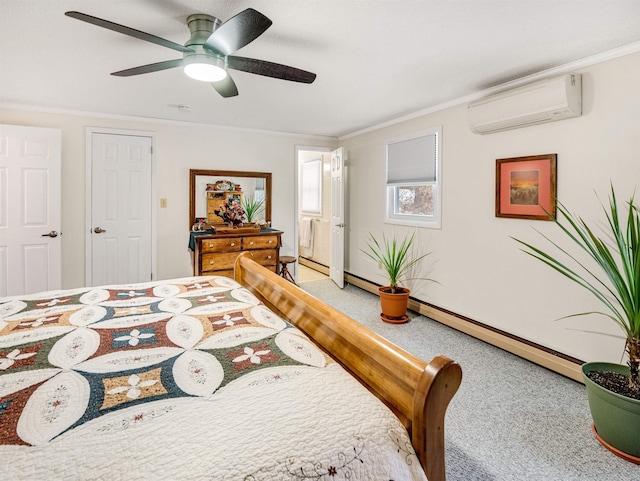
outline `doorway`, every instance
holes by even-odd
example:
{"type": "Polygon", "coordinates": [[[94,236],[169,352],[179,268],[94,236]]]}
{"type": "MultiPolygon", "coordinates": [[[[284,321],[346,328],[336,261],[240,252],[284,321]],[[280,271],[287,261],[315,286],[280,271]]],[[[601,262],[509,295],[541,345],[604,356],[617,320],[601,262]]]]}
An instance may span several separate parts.
{"type": "Polygon", "coordinates": [[[155,210],[152,200],[154,196],[154,173],[153,150],[154,137],[153,133],[105,129],[87,129],[87,170],[86,269],[86,284],[90,286],[142,282],[153,280],[156,264],[155,245],[155,210]]]}
{"type": "Polygon", "coordinates": [[[326,275],[330,273],[330,253],[331,231],[330,223],[331,213],[331,179],[330,174],[332,149],[316,147],[297,147],[296,152],[297,184],[297,207],[296,214],[297,236],[297,251],[300,266],[309,268],[326,275]]]}

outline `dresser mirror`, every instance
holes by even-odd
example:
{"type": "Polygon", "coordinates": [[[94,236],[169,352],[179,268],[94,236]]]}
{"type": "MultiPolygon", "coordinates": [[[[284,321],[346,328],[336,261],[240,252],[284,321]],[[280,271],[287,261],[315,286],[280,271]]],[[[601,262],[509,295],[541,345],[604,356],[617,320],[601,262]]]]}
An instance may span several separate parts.
{"type": "Polygon", "coordinates": [[[271,181],[272,173],[254,172],[190,169],[190,201],[189,230],[200,218],[210,223],[212,214],[209,212],[211,203],[208,199],[213,196],[212,191],[213,186],[229,184],[231,186],[222,188],[229,190],[227,194],[225,190],[216,191],[216,196],[232,196],[236,198],[249,197],[255,200],[264,199],[264,208],[253,221],[271,222],[271,181]]]}

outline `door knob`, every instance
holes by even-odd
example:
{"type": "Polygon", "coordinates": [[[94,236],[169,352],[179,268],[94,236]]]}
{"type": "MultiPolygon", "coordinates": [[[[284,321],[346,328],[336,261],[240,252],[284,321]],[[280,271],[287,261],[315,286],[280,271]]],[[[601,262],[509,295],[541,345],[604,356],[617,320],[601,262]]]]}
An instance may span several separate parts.
{"type": "Polygon", "coordinates": [[[99,227],[95,227],[97,228],[94,228],[93,232],[97,234],[100,234],[105,232],[107,231],[99,227]]]}
{"type": "Polygon", "coordinates": [[[58,236],[58,232],[54,230],[53,230],[46,234],[41,235],[44,237],[49,237],[54,238],[58,236]]]}

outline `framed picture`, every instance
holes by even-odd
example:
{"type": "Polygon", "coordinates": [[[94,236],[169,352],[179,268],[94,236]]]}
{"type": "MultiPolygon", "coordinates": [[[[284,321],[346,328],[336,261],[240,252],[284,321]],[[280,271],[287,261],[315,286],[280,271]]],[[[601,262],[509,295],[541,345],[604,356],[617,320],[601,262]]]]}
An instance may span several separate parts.
{"type": "Polygon", "coordinates": [[[500,159],[496,159],[496,189],[495,212],[497,217],[504,217],[546,220],[551,220],[549,215],[555,219],[556,211],[556,170],[557,154],[548,154],[532,156],[500,159]]]}

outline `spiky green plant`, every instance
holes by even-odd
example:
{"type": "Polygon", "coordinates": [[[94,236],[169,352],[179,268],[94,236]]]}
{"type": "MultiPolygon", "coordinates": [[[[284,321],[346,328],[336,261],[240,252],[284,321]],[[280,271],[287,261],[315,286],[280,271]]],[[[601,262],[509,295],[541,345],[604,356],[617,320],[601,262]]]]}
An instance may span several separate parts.
{"type": "Polygon", "coordinates": [[[369,240],[367,244],[368,249],[359,249],[366,255],[381,266],[386,273],[388,278],[392,293],[396,293],[397,287],[402,280],[410,280],[403,278],[410,270],[414,266],[421,260],[430,254],[430,252],[414,257],[411,254],[411,248],[415,238],[415,231],[410,235],[408,235],[399,243],[395,237],[389,239],[383,234],[381,242],[369,232],[369,240]]]}
{"type": "Polygon", "coordinates": [[[605,230],[606,240],[598,237],[592,228],[580,217],[570,213],[565,206],[558,204],[558,218],[553,219],[555,223],[567,237],[593,260],[598,269],[594,271],[550,238],[541,234],[561,255],[557,257],[519,239],[514,239],[524,246],[523,251],[546,264],[591,293],[605,306],[606,312],[594,311],[575,314],[569,317],[593,314],[601,314],[613,320],[623,331],[626,337],[626,351],[629,357],[628,365],[630,369],[629,384],[631,389],[640,390],[639,370],[640,366],[640,214],[633,195],[627,203],[628,212],[625,214],[619,210],[613,185],[612,184],[608,208],[601,202],[609,228],[605,230]]]}
{"type": "Polygon", "coordinates": [[[256,217],[264,208],[264,199],[258,200],[251,195],[247,195],[242,197],[242,206],[245,211],[248,223],[254,222],[256,217]]]}

